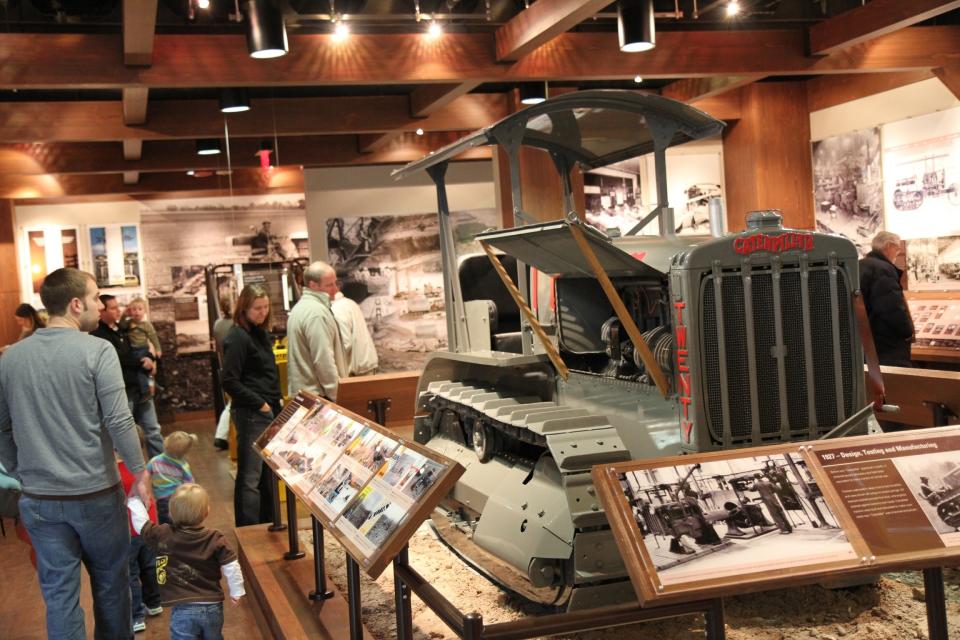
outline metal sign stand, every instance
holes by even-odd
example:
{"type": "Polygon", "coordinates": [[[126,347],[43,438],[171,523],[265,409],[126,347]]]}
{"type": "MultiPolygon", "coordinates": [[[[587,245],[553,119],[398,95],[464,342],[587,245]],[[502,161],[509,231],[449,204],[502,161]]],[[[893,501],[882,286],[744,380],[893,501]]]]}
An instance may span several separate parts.
{"type": "Polygon", "coordinates": [[[296,496],[290,487],[285,486],[287,518],[287,524],[289,547],[289,551],[283,555],[285,560],[293,560],[305,557],[305,552],[300,550],[297,525],[296,496]]]}
{"type": "Polygon", "coordinates": [[[308,593],[308,598],[313,601],[323,601],[333,597],[334,592],[326,588],[327,583],[325,572],[325,552],[323,528],[320,522],[315,516],[311,516],[312,524],[314,561],[315,581],[315,589],[308,593]]]}
{"type": "Polygon", "coordinates": [[[394,560],[394,572],[397,630],[397,640],[412,640],[412,609],[410,605],[410,592],[414,593],[462,640],[488,640],[505,639],[518,640],[622,625],[700,613],[705,616],[706,640],[726,640],[722,599],[676,604],[646,608],[642,608],[635,604],[620,605],[582,611],[531,617],[489,625],[484,625],[482,613],[474,612],[464,614],[442,594],[409,565],[406,547],[394,560]]]}
{"type": "Polygon", "coordinates": [[[268,529],[271,532],[281,531],[287,528],[282,522],[280,506],[279,485],[279,480],[274,472],[270,469],[270,483],[273,501],[273,522],[268,529]]]}
{"type": "Polygon", "coordinates": [[[925,599],[929,640],[948,640],[948,632],[944,585],[943,578],[943,571],[941,567],[923,569],[925,599]]]}
{"type": "Polygon", "coordinates": [[[358,563],[348,554],[346,556],[346,564],[348,588],[347,599],[349,614],[349,627],[351,640],[362,640],[363,636],[363,630],[361,618],[361,601],[360,568],[358,563]]]}

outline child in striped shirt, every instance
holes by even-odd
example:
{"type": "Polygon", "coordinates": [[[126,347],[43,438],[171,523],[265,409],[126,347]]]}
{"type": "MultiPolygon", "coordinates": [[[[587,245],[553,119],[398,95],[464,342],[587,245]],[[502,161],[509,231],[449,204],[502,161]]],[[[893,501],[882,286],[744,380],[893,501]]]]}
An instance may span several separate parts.
{"type": "Polygon", "coordinates": [[[164,452],[151,459],[147,464],[147,468],[151,475],[154,495],[157,506],[158,521],[162,524],[172,524],[169,513],[169,500],[178,487],[187,483],[194,483],[194,478],[189,464],[186,459],[186,455],[197,440],[197,435],[180,431],[175,431],[164,438],[164,452]]]}

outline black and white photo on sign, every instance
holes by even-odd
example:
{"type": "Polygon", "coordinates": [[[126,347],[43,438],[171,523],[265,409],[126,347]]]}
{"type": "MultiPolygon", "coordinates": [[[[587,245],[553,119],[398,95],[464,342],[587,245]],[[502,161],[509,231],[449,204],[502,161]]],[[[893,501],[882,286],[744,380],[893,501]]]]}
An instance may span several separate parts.
{"type": "Polygon", "coordinates": [[[883,161],[885,216],[885,228],[906,239],[960,235],[960,134],[960,107],[950,109],[883,125],[883,161]]]}
{"type": "MultiPolygon", "coordinates": [[[[336,269],[342,293],[359,304],[375,342],[378,355],[380,372],[401,371],[421,368],[429,354],[447,347],[442,261],[440,251],[438,218],[436,212],[410,215],[332,218],[327,221],[327,245],[329,262],[336,269]]],[[[498,214],[493,208],[451,212],[450,219],[458,256],[482,252],[474,238],[477,233],[499,226],[498,214]]]]}
{"type": "Polygon", "coordinates": [[[845,236],[857,246],[861,255],[869,253],[874,235],[881,229],[883,221],[883,190],[880,127],[840,134],[812,143],[815,217],[818,231],[845,236]]]}
{"type": "Polygon", "coordinates": [[[365,427],[355,439],[344,449],[344,454],[348,456],[363,466],[373,471],[379,470],[384,464],[399,443],[383,435],[371,428],[365,427]]]}
{"type": "Polygon", "coordinates": [[[892,461],[917,502],[945,545],[951,546],[960,545],[960,458],[955,450],[938,453],[898,457],[892,461]]]}
{"type": "Polygon", "coordinates": [[[906,240],[906,263],[910,290],[931,290],[960,289],[960,236],[918,238],[906,240]]]}
{"type": "Polygon", "coordinates": [[[782,454],[639,470],[622,474],[621,484],[646,550],[657,572],[658,580],[665,585],[768,570],[804,563],[812,564],[853,558],[856,554],[800,455],[782,454]]]}

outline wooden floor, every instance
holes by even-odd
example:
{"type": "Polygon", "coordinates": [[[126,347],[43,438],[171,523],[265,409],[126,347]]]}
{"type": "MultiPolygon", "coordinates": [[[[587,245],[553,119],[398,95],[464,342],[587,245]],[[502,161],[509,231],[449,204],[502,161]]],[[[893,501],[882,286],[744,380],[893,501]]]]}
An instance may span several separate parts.
{"type": "MultiPolygon", "coordinates": [[[[0,538],[0,574],[2,581],[0,588],[0,636],[6,640],[29,640],[46,638],[44,623],[45,609],[37,578],[30,561],[27,547],[16,538],[11,521],[5,520],[6,536],[0,538]]],[[[205,525],[222,530],[235,545],[233,506],[233,479],[230,473],[231,465],[226,452],[218,452],[213,446],[214,417],[207,419],[164,425],[164,434],[177,429],[198,434],[199,442],[188,456],[197,481],[207,489],[211,498],[211,513],[205,525]]],[[[249,596],[237,608],[227,603],[225,610],[224,637],[256,640],[265,637],[259,611],[249,596]]],[[[165,639],[169,637],[169,611],[148,620],[146,632],[136,634],[137,640],[165,639]]],[[[84,609],[88,638],[93,638],[93,620],[89,587],[84,574],[81,602],[84,609]]]]}

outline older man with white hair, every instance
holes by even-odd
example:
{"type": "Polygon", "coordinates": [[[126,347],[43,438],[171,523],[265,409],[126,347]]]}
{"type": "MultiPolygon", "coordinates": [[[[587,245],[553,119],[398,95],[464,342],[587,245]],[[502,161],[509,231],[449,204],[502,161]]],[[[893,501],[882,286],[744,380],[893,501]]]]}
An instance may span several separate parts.
{"type": "Polygon", "coordinates": [[[338,291],[336,271],[325,262],[318,261],[311,264],[304,272],[304,288],[303,295],[290,312],[287,324],[288,354],[287,369],[289,396],[303,389],[335,401],[339,379],[348,375],[348,368],[336,320],[331,309],[331,301],[338,291]]]}
{"type": "Polygon", "coordinates": [[[887,231],[881,231],[873,239],[871,252],[860,261],[860,286],[881,365],[911,367],[911,344],[914,334],[914,326],[903,293],[901,283],[902,271],[893,263],[901,252],[901,240],[899,236],[887,231]]]}

